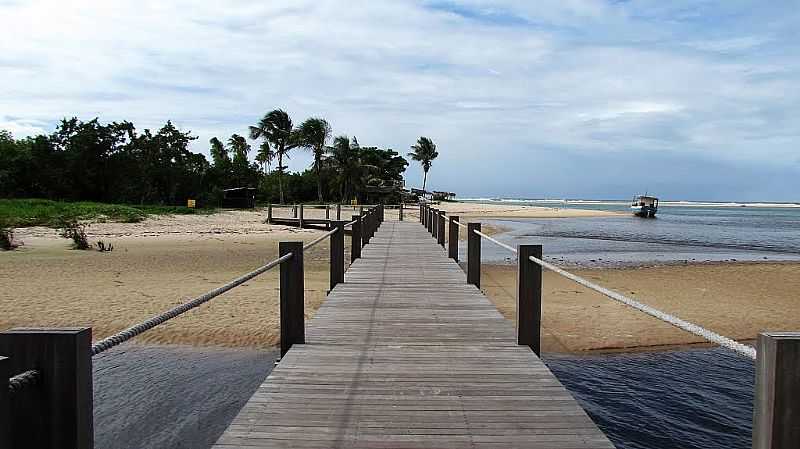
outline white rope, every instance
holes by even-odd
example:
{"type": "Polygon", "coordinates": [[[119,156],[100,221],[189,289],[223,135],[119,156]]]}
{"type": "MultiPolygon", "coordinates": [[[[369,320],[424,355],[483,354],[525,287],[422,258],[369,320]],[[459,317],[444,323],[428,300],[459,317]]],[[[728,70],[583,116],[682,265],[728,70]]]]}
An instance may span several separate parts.
{"type": "Polygon", "coordinates": [[[140,334],[205,303],[218,296],[246,282],[267,271],[292,257],[293,253],[288,253],[251,272],[241,276],[222,286],[208,292],[190,301],[175,307],[169,310],[108,337],[96,343],[92,347],[91,352],[92,356],[99,354],[140,334]]]}
{"type": "MultiPolygon", "coordinates": [[[[531,261],[577,283],[602,294],[612,299],[677,327],[737,353],[745,357],[755,360],[757,354],[755,348],[739,343],[734,340],[672,315],[652,307],[579,277],[543,260],[530,256],[531,261]]],[[[476,229],[475,233],[516,254],[516,249],[484,234],[476,229]]]]}
{"type": "Polygon", "coordinates": [[[693,323],[684,320],[627,297],[568,272],[556,266],[537,258],[530,256],[531,261],[574,281],[586,287],[596,291],[612,299],[627,305],[647,314],[662,320],[674,326],[694,334],[751,359],[756,360],[756,352],[755,348],[739,343],[734,340],[711,331],[693,323]]]}
{"type": "Polygon", "coordinates": [[[304,252],[316,245],[325,239],[331,236],[337,232],[339,228],[334,228],[334,229],[324,234],[315,240],[309,243],[302,248],[304,252]]]}
{"type": "Polygon", "coordinates": [[[478,235],[479,235],[496,244],[506,249],[515,253],[517,253],[516,249],[497,240],[479,231],[475,230],[474,232],[478,235]]]}

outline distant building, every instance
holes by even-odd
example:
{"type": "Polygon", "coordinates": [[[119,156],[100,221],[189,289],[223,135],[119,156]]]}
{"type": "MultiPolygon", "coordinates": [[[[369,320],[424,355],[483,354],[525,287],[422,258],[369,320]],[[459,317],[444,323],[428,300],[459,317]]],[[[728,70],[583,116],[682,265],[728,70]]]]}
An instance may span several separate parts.
{"type": "Polygon", "coordinates": [[[222,208],[255,208],[255,204],[256,188],[250,187],[239,187],[237,188],[224,189],[223,191],[222,208]]]}

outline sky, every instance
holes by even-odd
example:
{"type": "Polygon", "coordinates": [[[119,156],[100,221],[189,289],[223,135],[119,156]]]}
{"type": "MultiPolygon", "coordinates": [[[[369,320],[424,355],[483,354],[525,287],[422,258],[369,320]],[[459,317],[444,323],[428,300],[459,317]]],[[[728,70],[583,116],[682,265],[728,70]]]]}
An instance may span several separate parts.
{"type": "MultiPolygon", "coordinates": [[[[428,188],[455,192],[461,197],[626,199],[645,190],[662,198],[691,200],[800,201],[800,5],[795,1],[678,0],[604,1],[573,0],[347,1],[131,1],[0,0],[0,129],[10,130],[16,137],[51,132],[62,117],[134,122],[138,129],[160,127],[167,119],[198,137],[192,150],[208,154],[208,139],[246,133],[248,127],[273,108],[285,109],[297,124],[314,115],[328,119],[336,135],[356,136],[361,144],[394,149],[404,155],[420,135],[432,138],[440,151],[428,176],[428,188]]],[[[298,149],[291,155],[290,170],[307,168],[312,157],[298,149]]],[[[422,169],[413,161],[406,173],[407,186],[422,186],[422,169]]]]}

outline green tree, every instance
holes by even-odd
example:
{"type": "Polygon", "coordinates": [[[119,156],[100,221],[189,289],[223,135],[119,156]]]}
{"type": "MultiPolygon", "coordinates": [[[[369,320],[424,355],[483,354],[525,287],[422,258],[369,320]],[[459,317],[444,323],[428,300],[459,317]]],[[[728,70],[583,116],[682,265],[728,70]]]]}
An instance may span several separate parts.
{"type": "Polygon", "coordinates": [[[436,146],[430,138],[426,137],[420,137],[415,145],[411,146],[412,152],[407,154],[414,160],[420,162],[424,172],[423,191],[426,189],[427,175],[432,165],[432,161],[438,157],[438,153],[436,150],[436,146]]]}
{"type": "Polygon", "coordinates": [[[268,141],[265,141],[260,144],[259,150],[255,158],[256,161],[261,164],[261,169],[263,174],[266,175],[270,170],[272,161],[274,160],[275,154],[270,145],[268,141]]]}
{"type": "Polygon", "coordinates": [[[211,146],[210,152],[214,166],[219,168],[223,168],[229,166],[231,162],[227,151],[224,145],[217,137],[212,137],[209,142],[211,146]]]}
{"type": "Polygon", "coordinates": [[[314,158],[313,168],[317,179],[317,200],[323,202],[322,176],[321,175],[323,158],[328,149],[326,145],[331,133],[331,128],[329,124],[325,119],[313,117],[303,122],[298,129],[299,139],[300,145],[312,151],[314,158]]]}
{"type": "Polygon", "coordinates": [[[286,168],[283,164],[283,158],[288,156],[289,151],[298,146],[298,138],[293,126],[292,120],[286,112],[280,109],[276,109],[268,113],[254,126],[250,126],[250,138],[254,140],[261,139],[268,141],[275,149],[275,153],[278,160],[278,175],[280,202],[284,204],[283,174],[286,168]]]}

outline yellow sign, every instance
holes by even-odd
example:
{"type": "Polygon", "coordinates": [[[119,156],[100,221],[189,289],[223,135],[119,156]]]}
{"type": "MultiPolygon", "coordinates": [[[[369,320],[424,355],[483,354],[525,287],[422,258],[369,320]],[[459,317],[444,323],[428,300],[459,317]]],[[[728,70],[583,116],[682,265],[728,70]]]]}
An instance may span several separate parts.
{"type": "Polygon", "coordinates": [[[187,202],[187,207],[190,208],[194,208],[196,207],[196,203],[194,199],[188,199],[187,202]]]}

